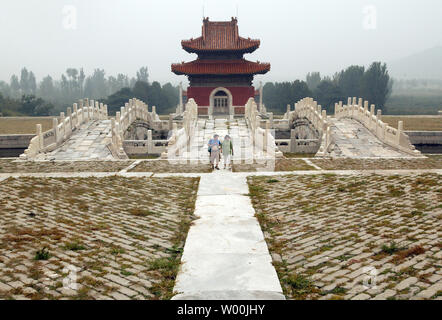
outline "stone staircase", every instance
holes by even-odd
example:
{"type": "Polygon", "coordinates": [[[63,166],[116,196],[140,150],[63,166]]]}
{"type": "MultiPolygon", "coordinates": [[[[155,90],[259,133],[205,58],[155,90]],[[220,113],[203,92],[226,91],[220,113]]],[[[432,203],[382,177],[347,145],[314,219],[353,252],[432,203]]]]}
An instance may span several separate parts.
{"type": "Polygon", "coordinates": [[[242,159],[252,159],[253,153],[253,148],[250,136],[249,130],[244,119],[237,119],[231,120],[219,118],[214,120],[198,119],[197,126],[195,133],[190,142],[190,159],[197,159],[202,162],[208,162],[209,160],[208,146],[207,145],[209,140],[216,134],[220,135],[220,139],[222,142],[227,134],[231,137],[233,146],[234,154],[232,158],[233,161],[239,161],[242,159]]]}

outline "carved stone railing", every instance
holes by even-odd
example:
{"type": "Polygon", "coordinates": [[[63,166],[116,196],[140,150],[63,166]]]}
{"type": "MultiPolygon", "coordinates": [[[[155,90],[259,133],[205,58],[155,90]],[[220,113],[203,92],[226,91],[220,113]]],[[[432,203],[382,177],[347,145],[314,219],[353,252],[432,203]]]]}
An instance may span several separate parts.
{"type": "Polygon", "coordinates": [[[170,159],[182,158],[183,153],[187,152],[189,159],[190,157],[190,146],[192,137],[194,136],[197,125],[198,115],[198,107],[195,101],[191,97],[185,106],[185,110],[183,114],[182,128],[178,129],[177,123],[173,123],[172,128],[172,132],[168,140],[167,150],[160,157],[170,159]]]}
{"type": "Polygon", "coordinates": [[[250,98],[245,106],[245,120],[247,125],[249,129],[251,142],[254,147],[255,154],[260,154],[264,156],[274,156],[278,158],[283,156],[282,152],[278,148],[276,145],[275,138],[271,133],[270,126],[270,122],[267,120],[264,121],[264,128],[260,127],[263,121],[258,110],[258,106],[253,98],[250,98]]]}
{"type": "Polygon", "coordinates": [[[66,141],[79,126],[90,121],[99,120],[104,120],[108,118],[107,110],[107,106],[97,101],[86,99],[81,99],[78,104],[74,103],[72,109],[67,107],[67,115],[63,112],[60,113],[60,117],[53,119],[53,128],[42,133],[42,128],[41,124],[36,124],[36,135],[30,142],[29,146],[20,157],[22,159],[34,159],[39,153],[52,151],[66,141]]]}
{"type": "Polygon", "coordinates": [[[125,104],[125,106],[120,108],[120,111],[116,113],[115,119],[111,118],[111,142],[109,147],[114,157],[126,160],[127,156],[123,148],[124,134],[126,131],[136,120],[140,120],[151,123],[157,122],[161,122],[158,115],[157,116],[155,106],[151,107],[153,111],[149,112],[147,104],[140,100],[134,98],[129,100],[129,102],[125,104]]]}
{"type": "Polygon", "coordinates": [[[332,141],[331,136],[330,126],[327,117],[326,110],[322,110],[322,107],[315,101],[311,98],[307,97],[295,103],[295,109],[293,112],[288,104],[287,111],[284,115],[284,119],[291,123],[297,118],[303,118],[307,119],[318,133],[318,138],[321,143],[319,150],[316,155],[321,156],[327,153],[332,141]]]}
{"type": "Polygon", "coordinates": [[[377,110],[375,115],[375,105],[371,104],[369,109],[369,102],[365,101],[361,98],[357,99],[355,96],[354,98],[348,98],[347,105],[343,105],[342,101],[335,104],[335,116],[337,119],[344,118],[351,118],[356,120],[366,127],[371,132],[382,142],[405,153],[412,155],[420,155],[420,151],[416,150],[414,146],[411,144],[409,139],[403,129],[403,121],[399,121],[397,129],[389,126],[381,120],[381,110],[377,110]]]}

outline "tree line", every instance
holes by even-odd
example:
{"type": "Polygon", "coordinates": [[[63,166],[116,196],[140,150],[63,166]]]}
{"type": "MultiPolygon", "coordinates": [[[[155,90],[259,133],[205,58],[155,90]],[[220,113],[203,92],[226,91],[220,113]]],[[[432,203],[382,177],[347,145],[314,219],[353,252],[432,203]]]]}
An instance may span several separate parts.
{"type": "Polygon", "coordinates": [[[21,71],[20,76],[12,75],[9,82],[0,81],[0,112],[3,116],[24,115],[36,116],[53,115],[66,110],[66,108],[79,99],[88,98],[111,103],[111,112],[115,112],[120,106],[114,105],[119,96],[129,96],[145,100],[151,105],[156,105],[158,112],[173,110],[178,103],[178,88],[167,83],[163,86],[158,82],[149,83],[149,76],[147,67],[141,67],[137,72],[135,78],[121,73],[115,76],[106,76],[105,70],[97,69],[87,77],[83,69],[69,68],[61,76],[59,80],[54,80],[49,74],[38,83],[33,72],[24,67],[21,71]]]}
{"type": "MultiPolygon", "coordinates": [[[[147,67],[142,67],[137,71],[136,76],[131,78],[123,74],[106,77],[105,70],[95,69],[91,75],[86,76],[83,69],[68,68],[57,82],[51,76],[47,76],[37,83],[34,73],[23,68],[19,77],[13,74],[9,83],[0,80],[0,112],[3,116],[24,115],[36,116],[41,115],[53,115],[63,111],[74,102],[82,98],[88,98],[102,101],[108,105],[109,114],[114,115],[129,99],[134,97],[146,102],[151,106],[156,105],[158,114],[166,114],[174,111],[179,99],[179,88],[168,83],[161,85],[158,81],[149,82],[149,76],[147,67]]],[[[277,113],[285,113],[287,104],[294,103],[305,97],[313,97],[329,113],[333,112],[335,102],[346,101],[347,97],[362,97],[385,112],[385,103],[391,92],[393,82],[388,73],[387,66],[379,62],[374,62],[366,70],[364,66],[351,66],[335,74],[331,77],[322,77],[318,71],[307,74],[305,81],[297,80],[290,82],[267,82],[263,87],[264,101],[268,110],[277,113]]]]}
{"type": "Polygon", "coordinates": [[[295,82],[266,83],[263,89],[263,101],[266,105],[267,109],[279,113],[284,113],[288,104],[292,104],[305,97],[312,97],[329,113],[334,113],[334,103],[341,101],[346,102],[348,97],[359,97],[369,101],[371,104],[375,104],[377,108],[385,111],[385,104],[392,91],[393,80],[389,76],[386,64],[379,62],[374,62],[366,70],[364,66],[358,66],[354,65],[334,74],[332,77],[321,77],[319,72],[308,73],[305,81],[296,80],[295,82]]]}

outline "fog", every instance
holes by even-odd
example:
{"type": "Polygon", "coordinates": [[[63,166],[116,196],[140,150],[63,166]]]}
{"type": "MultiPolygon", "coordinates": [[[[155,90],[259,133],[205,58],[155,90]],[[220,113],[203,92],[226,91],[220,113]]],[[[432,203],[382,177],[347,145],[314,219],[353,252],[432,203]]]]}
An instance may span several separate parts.
{"type": "Polygon", "coordinates": [[[261,39],[261,46],[255,53],[246,55],[248,60],[272,63],[271,73],[256,78],[263,81],[276,81],[304,79],[307,72],[319,71],[323,74],[330,74],[352,64],[367,65],[373,61],[390,62],[433,47],[442,45],[442,0],[370,0],[275,0],[271,1],[249,0],[185,0],[167,0],[157,1],[135,0],[1,0],[0,23],[0,80],[8,81],[12,74],[18,74],[23,66],[34,72],[38,80],[48,74],[56,78],[69,67],[83,68],[88,75],[96,68],[105,69],[107,75],[121,73],[133,75],[140,66],[148,66],[151,80],[176,83],[186,80],[185,76],[177,76],[170,72],[170,63],[193,60],[196,56],[186,53],[181,47],[180,40],[200,36],[203,14],[213,20],[230,20],[232,16],[238,16],[240,36],[261,39]]]}

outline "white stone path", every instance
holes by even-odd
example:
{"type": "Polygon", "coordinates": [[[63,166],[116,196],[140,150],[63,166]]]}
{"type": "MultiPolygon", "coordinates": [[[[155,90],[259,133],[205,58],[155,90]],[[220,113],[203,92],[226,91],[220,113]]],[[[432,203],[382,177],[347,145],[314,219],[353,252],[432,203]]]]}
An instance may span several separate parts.
{"type": "Polygon", "coordinates": [[[343,119],[329,118],[331,125],[331,132],[334,143],[334,148],[330,155],[333,157],[359,158],[399,158],[410,157],[409,155],[403,152],[396,150],[382,142],[372,133],[360,123],[353,119],[341,118],[343,119]]]}
{"type": "Polygon", "coordinates": [[[191,227],[185,244],[181,267],[176,282],[174,291],[178,293],[173,299],[179,300],[228,299],[240,300],[245,299],[285,299],[277,274],[273,266],[269,251],[249,197],[246,176],[235,174],[224,170],[208,175],[201,176],[194,215],[199,218],[191,227]]]}
{"type": "Polygon", "coordinates": [[[95,120],[83,124],[74,132],[72,136],[59,147],[53,151],[48,153],[38,155],[37,160],[47,159],[54,160],[109,160],[114,159],[107,145],[111,142],[111,120],[95,120]]]}
{"type": "MultiPolygon", "coordinates": [[[[249,191],[245,175],[238,175],[226,170],[214,171],[213,173],[201,176],[194,214],[198,218],[191,227],[187,237],[181,262],[181,268],[177,278],[174,290],[178,294],[174,299],[285,299],[262,232],[250,199],[247,195],[249,191]]],[[[223,140],[225,134],[231,135],[235,155],[234,159],[252,158],[252,148],[248,129],[244,120],[229,120],[225,119],[205,120],[200,119],[198,123],[197,129],[191,143],[192,154],[197,156],[200,161],[208,160],[207,144],[216,132],[223,140]]]]}

